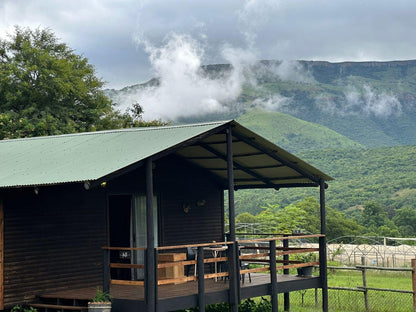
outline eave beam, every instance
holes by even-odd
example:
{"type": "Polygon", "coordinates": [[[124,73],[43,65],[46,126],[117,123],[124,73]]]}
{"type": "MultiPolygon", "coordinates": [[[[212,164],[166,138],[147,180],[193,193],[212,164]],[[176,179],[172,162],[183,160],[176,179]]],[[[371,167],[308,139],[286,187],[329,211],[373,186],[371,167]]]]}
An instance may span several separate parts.
{"type": "MultiPolygon", "coordinates": [[[[233,164],[236,169],[243,171],[248,174],[261,181],[268,185],[271,188],[277,188],[277,186],[273,184],[270,180],[265,178],[258,174],[246,168],[234,160],[233,159],[233,164]]],[[[227,161],[227,156],[222,154],[207,144],[203,143],[200,143],[200,146],[225,161],[227,161]]]]}

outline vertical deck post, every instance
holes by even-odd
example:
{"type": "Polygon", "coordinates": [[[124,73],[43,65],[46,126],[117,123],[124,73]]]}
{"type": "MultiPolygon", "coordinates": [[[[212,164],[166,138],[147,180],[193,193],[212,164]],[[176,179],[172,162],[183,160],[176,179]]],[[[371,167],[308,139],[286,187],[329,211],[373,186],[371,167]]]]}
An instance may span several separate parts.
{"type": "Polygon", "coordinates": [[[153,211],[153,160],[149,157],[146,161],[146,211],[147,237],[146,259],[145,278],[145,292],[147,311],[150,312],[156,312],[156,272],[155,257],[154,234],[153,211]]]}
{"type": "Polygon", "coordinates": [[[229,259],[229,271],[230,287],[229,291],[231,311],[238,312],[239,294],[239,289],[240,285],[238,272],[239,264],[238,247],[236,243],[235,226],[235,217],[234,194],[234,172],[232,140],[232,129],[230,125],[226,130],[227,148],[227,166],[228,188],[229,210],[229,217],[230,241],[234,243],[229,246],[228,253],[229,259]]]}
{"type": "MultiPolygon", "coordinates": [[[[290,294],[291,293],[287,292],[285,293],[284,294],[284,311],[289,311],[290,309],[290,294]]],[[[289,246],[289,241],[290,240],[287,239],[283,240],[283,244],[284,250],[288,250],[289,246]]],[[[283,254],[284,265],[288,265],[289,257],[289,255],[285,254],[284,256],[283,254]]],[[[284,269],[283,272],[284,275],[288,275],[289,273],[289,269],[284,269]]],[[[286,236],[288,235],[283,235],[286,236]]]]}
{"type": "Polygon", "coordinates": [[[197,254],[197,267],[198,287],[198,307],[200,312],[205,312],[205,288],[204,267],[204,254],[203,247],[198,247],[197,254]]]}
{"type": "Polygon", "coordinates": [[[235,219],[234,186],[233,158],[232,137],[232,130],[230,126],[226,131],[227,137],[227,166],[228,188],[229,210],[229,217],[230,241],[236,241],[235,230],[235,219]]]}
{"type": "Polygon", "coordinates": [[[103,292],[108,293],[109,293],[110,289],[110,250],[108,249],[104,249],[103,252],[103,257],[104,255],[103,262],[103,292]]]}
{"type": "Polygon", "coordinates": [[[0,310],[4,310],[4,212],[3,199],[0,195],[0,310]]]}
{"type": "MultiPolygon", "coordinates": [[[[320,276],[322,288],[322,309],[324,312],[328,312],[328,295],[327,272],[327,263],[326,240],[326,236],[324,236],[319,238],[319,252],[320,272],[320,276]]],[[[326,219],[325,196],[325,183],[324,179],[320,179],[320,206],[321,228],[321,234],[326,235],[326,219]]]]}
{"type": "Polygon", "coordinates": [[[270,266],[270,270],[271,292],[271,296],[272,312],[278,312],[278,298],[277,279],[276,258],[276,241],[272,239],[269,243],[270,252],[269,254],[270,266]]]}

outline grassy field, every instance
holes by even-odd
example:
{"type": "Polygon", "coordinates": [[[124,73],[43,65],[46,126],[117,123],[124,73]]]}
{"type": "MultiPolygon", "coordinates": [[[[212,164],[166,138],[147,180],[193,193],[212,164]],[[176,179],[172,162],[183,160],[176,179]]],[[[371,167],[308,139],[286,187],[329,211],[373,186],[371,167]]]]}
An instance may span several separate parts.
{"type": "MultiPolygon", "coordinates": [[[[395,292],[368,290],[368,307],[370,312],[404,312],[413,311],[413,302],[412,295],[395,292]]],[[[411,291],[412,285],[411,272],[367,271],[366,275],[367,283],[367,287],[411,291]]],[[[328,293],[329,301],[329,311],[334,312],[342,312],[365,311],[364,292],[344,290],[334,290],[330,289],[328,293]]],[[[318,307],[315,306],[315,290],[310,289],[305,291],[292,292],[290,296],[291,307],[291,311],[302,312],[321,311],[321,293],[318,289],[318,307]]],[[[328,273],[328,287],[334,287],[357,288],[363,285],[362,275],[360,271],[335,270],[328,273]]],[[[279,310],[283,310],[283,300],[283,296],[279,296],[279,302],[282,306],[279,310]]]]}

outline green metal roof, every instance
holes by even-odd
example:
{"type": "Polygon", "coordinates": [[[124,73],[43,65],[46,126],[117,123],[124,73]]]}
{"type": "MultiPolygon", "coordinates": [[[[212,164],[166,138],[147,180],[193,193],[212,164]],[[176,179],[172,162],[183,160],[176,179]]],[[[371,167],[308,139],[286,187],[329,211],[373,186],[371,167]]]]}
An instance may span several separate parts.
{"type": "Polygon", "coordinates": [[[282,182],[311,183],[310,177],[320,177],[326,180],[332,179],[318,170],[238,124],[234,121],[226,121],[190,125],[116,130],[10,140],[0,141],[0,188],[31,186],[90,181],[97,181],[136,164],[151,156],[159,155],[163,153],[175,153],[203,168],[210,171],[220,179],[224,179],[224,170],[226,163],[221,157],[225,152],[225,134],[223,130],[230,125],[233,127],[233,146],[236,159],[236,180],[241,179],[240,185],[248,187],[276,187],[279,183],[272,182],[279,168],[283,175],[291,178],[282,182]],[[274,150],[279,152],[287,161],[296,163],[304,174],[299,174],[276,161],[269,152],[274,150]],[[243,159],[238,160],[238,153],[246,153],[255,150],[258,155],[243,159]],[[239,174],[240,165],[251,169],[245,171],[242,178],[239,174]],[[269,170],[258,168],[260,164],[267,162],[269,170]],[[254,140],[259,144],[260,149],[249,145],[254,140]],[[246,173],[257,171],[254,180],[252,175],[246,173]],[[207,155],[211,157],[194,157],[198,155],[207,155]],[[263,176],[270,184],[259,178],[263,176]],[[249,139],[244,144],[242,138],[249,139]],[[298,179],[291,180],[298,174],[298,179]],[[212,160],[217,164],[211,164],[212,160]]]}

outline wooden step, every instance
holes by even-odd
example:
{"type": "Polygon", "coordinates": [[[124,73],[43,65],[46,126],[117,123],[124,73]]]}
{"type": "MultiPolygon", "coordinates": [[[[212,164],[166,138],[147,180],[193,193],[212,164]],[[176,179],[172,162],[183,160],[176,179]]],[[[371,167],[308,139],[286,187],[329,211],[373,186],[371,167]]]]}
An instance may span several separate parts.
{"type": "Polygon", "coordinates": [[[33,303],[29,305],[35,308],[50,309],[63,311],[67,310],[76,311],[88,311],[88,307],[84,306],[78,306],[60,305],[51,304],[37,303],[33,303]]]}

